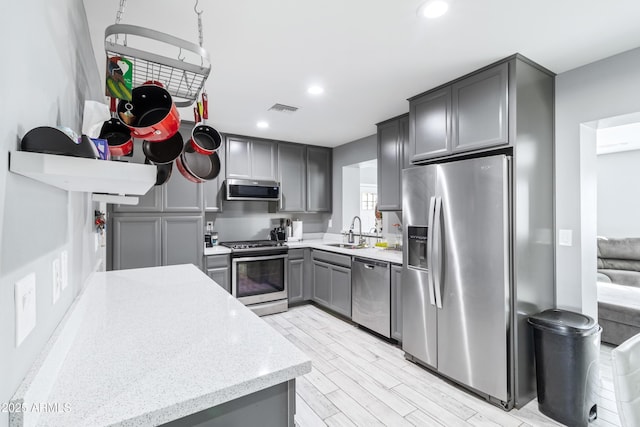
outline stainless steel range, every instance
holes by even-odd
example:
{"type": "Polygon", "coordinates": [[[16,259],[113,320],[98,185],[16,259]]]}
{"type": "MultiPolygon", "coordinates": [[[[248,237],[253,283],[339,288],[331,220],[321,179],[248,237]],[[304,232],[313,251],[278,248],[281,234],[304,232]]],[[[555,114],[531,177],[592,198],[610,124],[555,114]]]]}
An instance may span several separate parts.
{"type": "Polygon", "coordinates": [[[288,307],[287,292],[287,272],[286,263],[288,256],[288,247],[282,242],[267,240],[224,242],[220,244],[231,249],[232,271],[232,294],[258,315],[263,315],[286,311],[288,307]]]}

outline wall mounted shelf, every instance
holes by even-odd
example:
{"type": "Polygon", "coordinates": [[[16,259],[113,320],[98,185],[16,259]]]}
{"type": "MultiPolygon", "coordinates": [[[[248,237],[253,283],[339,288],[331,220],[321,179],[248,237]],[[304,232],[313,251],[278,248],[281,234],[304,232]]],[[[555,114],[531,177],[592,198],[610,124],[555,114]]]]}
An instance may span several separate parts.
{"type": "Polygon", "coordinates": [[[22,151],[10,151],[9,167],[10,171],[64,190],[94,193],[103,193],[123,195],[145,195],[156,182],[157,166],[114,161],[108,161],[22,151]]]}

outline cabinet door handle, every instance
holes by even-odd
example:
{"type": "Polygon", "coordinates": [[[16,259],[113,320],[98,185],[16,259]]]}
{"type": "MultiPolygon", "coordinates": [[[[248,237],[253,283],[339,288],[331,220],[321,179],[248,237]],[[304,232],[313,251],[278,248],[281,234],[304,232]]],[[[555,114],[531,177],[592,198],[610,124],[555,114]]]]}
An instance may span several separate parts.
{"type": "Polygon", "coordinates": [[[366,264],[364,264],[364,267],[367,269],[372,270],[376,267],[374,265],[366,264]]]}

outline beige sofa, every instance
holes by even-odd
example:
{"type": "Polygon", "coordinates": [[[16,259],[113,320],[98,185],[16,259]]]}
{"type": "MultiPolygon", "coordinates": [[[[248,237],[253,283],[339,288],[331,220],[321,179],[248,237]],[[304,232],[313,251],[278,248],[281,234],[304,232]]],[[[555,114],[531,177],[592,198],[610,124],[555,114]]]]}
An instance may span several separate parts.
{"type": "Polygon", "coordinates": [[[598,320],[603,329],[602,336],[602,342],[618,345],[640,332],[640,238],[598,238],[598,320]]]}

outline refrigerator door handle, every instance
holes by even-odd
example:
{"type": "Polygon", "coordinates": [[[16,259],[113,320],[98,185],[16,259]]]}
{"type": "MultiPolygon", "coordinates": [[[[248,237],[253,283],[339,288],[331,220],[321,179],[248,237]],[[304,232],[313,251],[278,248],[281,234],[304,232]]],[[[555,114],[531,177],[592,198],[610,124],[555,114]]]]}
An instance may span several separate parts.
{"type": "Polygon", "coordinates": [[[427,271],[429,297],[431,305],[436,305],[434,293],[434,286],[433,263],[433,251],[434,219],[436,201],[436,197],[431,197],[430,200],[428,215],[427,246],[427,265],[428,273],[427,271]]]}
{"type": "Polygon", "coordinates": [[[433,234],[435,238],[433,240],[431,244],[432,246],[432,266],[431,266],[433,281],[433,286],[435,297],[435,303],[438,309],[443,309],[442,300],[442,293],[441,289],[442,283],[442,261],[443,255],[442,240],[443,240],[441,223],[442,213],[442,197],[436,197],[435,204],[434,221],[433,221],[435,229],[433,234]],[[435,258],[435,263],[433,262],[433,258],[435,258]]]}

